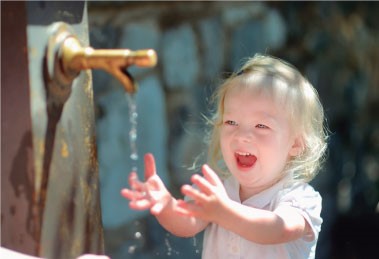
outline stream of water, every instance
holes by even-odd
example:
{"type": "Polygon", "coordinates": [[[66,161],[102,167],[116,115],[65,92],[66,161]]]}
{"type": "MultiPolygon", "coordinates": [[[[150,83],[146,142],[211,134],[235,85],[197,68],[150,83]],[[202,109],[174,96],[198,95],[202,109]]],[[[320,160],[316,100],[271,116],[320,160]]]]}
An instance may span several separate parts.
{"type": "MultiPolygon", "coordinates": [[[[138,115],[137,110],[136,95],[126,93],[126,97],[129,111],[129,117],[130,127],[129,134],[130,150],[131,170],[137,173],[138,165],[137,167],[139,155],[138,157],[137,140],[137,121],[138,115]]],[[[143,237],[141,233],[137,231],[134,235],[136,243],[128,247],[128,254],[134,254],[138,248],[140,242],[143,237]]],[[[173,249],[169,240],[169,234],[167,233],[165,238],[164,243],[166,247],[166,255],[171,256],[176,255],[177,257],[180,253],[174,249],[173,249]]],[[[195,236],[193,239],[193,246],[197,255],[200,253],[195,236]]]]}
{"type": "Polygon", "coordinates": [[[138,153],[137,144],[137,121],[138,115],[137,110],[136,97],[134,94],[130,94],[126,93],[126,97],[128,105],[129,111],[129,115],[130,129],[129,133],[130,151],[131,167],[132,171],[137,172],[138,153]]]}

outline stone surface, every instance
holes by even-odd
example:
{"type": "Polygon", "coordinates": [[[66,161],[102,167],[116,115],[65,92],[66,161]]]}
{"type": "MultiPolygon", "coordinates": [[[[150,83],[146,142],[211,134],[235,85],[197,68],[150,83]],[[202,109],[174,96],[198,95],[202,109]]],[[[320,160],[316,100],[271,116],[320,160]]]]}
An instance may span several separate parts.
{"type": "Polygon", "coordinates": [[[161,60],[163,68],[163,74],[166,85],[169,89],[182,88],[189,88],[196,85],[199,75],[200,70],[198,56],[198,49],[194,32],[192,28],[189,24],[183,24],[178,27],[170,29],[164,33],[162,43],[162,55],[161,60]]]}
{"type": "Polygon", "coordinates": [[[229,66],[234,71],[238,70],[241,66],[246,60],[246,58],[254,56],[256,52],[265,53],[266,48],[268,47],[266,44],[263,27],[263,21],[260,19],[254,19],[247,22],[237,27],[233,32],[231,42],[231,54],[229,66]]]}
{"type": "MultiPolygon", "coordinates": [[[[158,57],[160,57],[160,47],[161,33],[159,28],[156,23],[152,20],[147,19],[140,22],[126,23],[121,30],[120,41],[117,48],[124,48],[133,50],[148,49],[154,49],[158,53],[158,57]]],[[[139,68],[135,66],[131,66],[128,70],[133,76],[137,77],[144,73],[146,73],[150,70],[146,68],[139,68]]]]}
{"type": "Polygon", "coordinates": [[[224,61],[224,55],[226,36],[224,31],[221,25],[220,19],[216,17],[212,17],[207,19],[206,19],[199,22],[200,42],[201,54],[200,61],[202,64],[202,73],[203,79],[207,80],[211,80],[221,76],[219,74],[223,67],[224,61]]]}

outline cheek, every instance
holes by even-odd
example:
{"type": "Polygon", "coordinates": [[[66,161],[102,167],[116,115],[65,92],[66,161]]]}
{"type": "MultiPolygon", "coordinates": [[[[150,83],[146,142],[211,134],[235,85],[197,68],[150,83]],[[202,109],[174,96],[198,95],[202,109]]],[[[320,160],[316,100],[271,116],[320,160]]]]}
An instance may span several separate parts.
{"type": "Polygon", "coordinates": [[[224,146],[227,141],[228,136],[227,132],[224,127],[221,127],[220,130],[220,145],[221,147],[224,146]]]}
{"type": "Polygon", "coordinates": [[[221,130],[220,133],[220,145],[221,151],[225,160],[225,155],[227,155],[230,149],[230,134],[228,134],[225,130],[221,130]]]}
{"type": "Polygon", "coordinates": [[[227,141],[225,137],[225,135],[224,137],[222,133],[220,136],[220,147],[223,155],[224,155],[227,149],[227,141]]]}
{"type": "Polygon", "coordinates": [[[287,145],[278,139],[274,137],[274,139],[272,136],[268,138],[261,138],[260,147],[260,152],[266,154],[266,157],[279,159],[281,157],[285,157],[286,159],[289,150],[288,149],[288,145],[287,145]]]}
{"type": "Polygon", "coordinates": [[[290,158],[289,155],[290,147],[288,143],[289,142],[278,141],[275,143],[273,143],[271,151],[272,152],[272,156],[277,158],[278,163],[281,164],[286,163],[289,159],[290,158]]]}

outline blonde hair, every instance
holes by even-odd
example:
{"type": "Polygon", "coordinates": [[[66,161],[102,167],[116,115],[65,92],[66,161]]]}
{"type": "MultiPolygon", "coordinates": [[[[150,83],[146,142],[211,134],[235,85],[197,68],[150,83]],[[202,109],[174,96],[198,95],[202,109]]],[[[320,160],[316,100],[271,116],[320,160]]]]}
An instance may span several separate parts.
{"type": "Polygon", "coordinates": [[[222,124],[224,107],[224,99],[227,92],[230,88],[238,86],[245,87],[254,91],[267,94],[274,98],[274,100],[281,101],[286,108],[293,127],[302,138],[303,142],[303,150],[299,155],[289,160],[283,173],[293,172],[293,179],[308,182],[313,179],[318,172],[324,159],[326,148],[327,132],[324,126],[324,112],[317,93],[313,86],[301,74],[296,68],[284,61],[277,58],[265,55],[258,54],[248,60],[238,73],[234,73],[227,79],[221,85],[216,91],[213,97],[216,104],[215,110],[213,115],[209,120],[211,127],[208,137],[208,163],[219,173],[221,177],[229,175],[222,158],[220,143],[220,129],[222,124]]]}

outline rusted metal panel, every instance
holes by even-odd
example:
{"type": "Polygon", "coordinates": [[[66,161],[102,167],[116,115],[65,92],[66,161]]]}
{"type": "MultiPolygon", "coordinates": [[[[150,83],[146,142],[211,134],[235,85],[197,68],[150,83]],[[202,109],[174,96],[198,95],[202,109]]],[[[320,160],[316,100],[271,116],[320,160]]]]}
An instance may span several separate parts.
{"type": "Polygon", "coordinates": [[[37,255],[37,230],[34,219],[33,206],[34,182],[34,170],[30,102],[27,50],[26,11],[24,2],[1,2],[1,30],[2,34],[1,41],[1,156],[1,246],[28,254],[37,255]]]}
{"type": "Polygon", "coordinates": [[[83,71],[74,81],[68,98],[57,102],[47,90],[45,54],[52,22],[63,21],[69,23],[83,44],[88,44],[88,28],[86,2],[79,2],[32,1],[24,3],[20,2],[18,6],[2,3],[2,21],[9,11],[9,24],[2,23],[2,28],[17,23],[23,33],[23,39],[13,27],[7,27],[5,39],[9,39],[8,43],[2,45],[2,70],[10,59],[13,66],[6,66],[7,72],[2,74],[2,244],[11,249],[29,254],[37,254],[49,258],[73,258],[84,253],[103,253],[103,237],[100,206],[98,170],[94,122],[94,108],[91,71],[83,71]],[[11,49],[18,54],[8,56],[11,49]],[[8,77],[3,80],[5,73],[8,77]]]}

